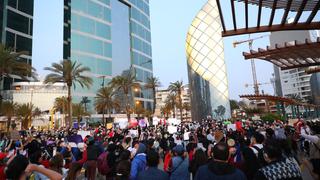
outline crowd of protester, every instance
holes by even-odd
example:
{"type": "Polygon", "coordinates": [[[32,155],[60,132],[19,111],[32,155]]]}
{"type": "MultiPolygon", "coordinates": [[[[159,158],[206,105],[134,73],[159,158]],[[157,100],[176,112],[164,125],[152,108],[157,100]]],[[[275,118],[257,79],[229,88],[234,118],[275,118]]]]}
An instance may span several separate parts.
{"type": "Polygon", "coordinates": [[[116,127],[108,129],[102,127],[78,129],[63,129],[48,131],[31,130],[27,131],[16,131],[14,125],[9,134],[2,134],[0,138],[0,180],[10,179],[15,180],[33,179],[38,180],[50,179],[57,180],[64,179],[69,180],[84,179],[93,180],[97,179],[118,180],[185,180],[193,179],[198,180],[213,180],[217,179],[232,180],[252,179],[261,180],[266,179],[271,180],[280,179],[297,180],[302,179],[302,171],[305,167],[315,179],[319,178],[320,172],[320,121],[308,122],[300,120],[291,126],[285,122],[276,121],[272,124],[259,121],[235,121],[236,129],[230,128],[222,122],[208,119],[200,122],[182,123],[178,126],[177,131],[169,134],[167,124],[152,126],[121,129],[116,127]],[[79,131],[92,132],[85,136],[80,136],[79,131]]]}

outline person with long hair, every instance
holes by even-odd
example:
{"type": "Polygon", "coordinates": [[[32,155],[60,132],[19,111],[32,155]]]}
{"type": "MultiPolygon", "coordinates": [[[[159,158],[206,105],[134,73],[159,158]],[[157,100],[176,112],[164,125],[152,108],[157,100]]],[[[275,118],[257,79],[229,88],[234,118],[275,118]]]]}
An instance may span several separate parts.
{"type": "Polygon", "coordinates": [[[199,167],[206,164],[208,160],[208,158],[205,152],[201,149],[197,149],[194,154],[193,159],[192,159],[190,164],[189,166],[189,170],[192,174],[193,179],[194,178],[197,171],[199,167]]]}
{"type": "Polygon", "coordinates": [[[65,180],[73,180],[80,179],[77,177],[79,177],[82,167],[83,166],[79,163],[72,163],[68,172],[68,174],[65,180]]]}
{"type": "Polygon", "coordinates": [[[260,167],[259,161],[257,157],[251,148],[247,147],[243,147],[241,151],[243,159],[243,160],[242,164],[240,168],[245,174],[248,180],[252,180],[257,172],[261,166],[260,167]]]}
{"type": "Polygon", "coordinates": [[[62,154],[58,153],[54,156],[53,156],[49,163],[50,168],[48,169],[50,169],[57,172],[65,177],[67,173],[67,170],[63,168],[64,166],[64,159],[62,154]]]}

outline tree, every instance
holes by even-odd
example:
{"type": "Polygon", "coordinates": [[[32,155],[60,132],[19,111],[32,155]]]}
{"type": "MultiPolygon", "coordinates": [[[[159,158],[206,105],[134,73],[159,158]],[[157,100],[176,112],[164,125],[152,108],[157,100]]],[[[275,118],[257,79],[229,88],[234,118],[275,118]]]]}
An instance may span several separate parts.
{"type": "Polygon", "coordinates": [[[217,117],[222,118],[224,115],[226,111],[226,108],[224,106],[220,105],[221,106],[218,106],[216,110],[214,110],[215,113],[217,117]]]}
{"type": "Polygon", "coordinates": [[[183,120],[183,114],[182,99],[183,83],[183,81],[177,81],[173,83],[170,83],[168,90],[171,92],[177,93],[176,94],[178,97],[178,103],[177,103],[179,107],[181,120],[183,120]]]}
{"type": "Polygon", "coordinates": [[[165,118],[169,118],[169,116],[172,110],[172,106],[169,104],[165,104],[165,106],[161,107],[160,110],[162,114],[163,114],[165,118]]]}
{"type": "Polygon", "coordinates": [[[110,86],[100,88],[96,96],[95,101],[95,108],[98,112],[102,112],[102,120],[104,124],[106,123],[104,115],[105,114],[105,110],[107,110],[108,115],[109,113],[109,118],[111,118],[111,112],[112,110],[120,107],[120,103],[115,99],[115,93],[112,87],[110,86]]]}
{"type": "Polygon", "coordinates": [[[185,102],[184,104],[183,102],[183,108],[186,112],[186,115],[185,113],[186,116],[186,120],[188,117],[188,113],[191,109],[191,107],[190,103],[185,102]]]}
{"type": "Polygon", "coordinates": [[[84,105],[84,108],[87,113],[87,103],[88,105],[91,101],[87,96],[83,96],[81,102],[80,103],[84,105]]]}
{"type": "Polygon", "coordinates": [[[175,108],[177,104],[176,102],[178,101],[176,100],[177,98],[176,94],[172,93],[170,93],[167,97],[166,101],[165,99],[165,103],[166,105],[165,106],[169,109],[171,109],[173,113],[173,118],[175,118],[176,114],[175,108]]]}
{"type": "Polygon", "coordinates": [[[55,110],[60,112],[63,116],[63,122],[65,122],[65,115],[68,111],[68,102],[67,97],[63,96],[59,97],[57,97],[54,102],[54,106],[55,110]]]}
{"type": "Polygon", "coordinates": [[[73,112],[72,110],[73,117],[76,117],[77,119],[78,125],[80,128],[80,123],[82,119],[83,116],[87,116],[90,114],[88,113],[87,113],[81,103],[74,103],[76,104],[72,104],[72,106],[73,112]]]}
{"type": "Polygon", "coordinates": [[[34,106],[33,104],[29,103],[25,103],[21,104],[18,104],[17,107],[16,115],[18,116],[18,119],[20,119],[22,123],[22,127],[25,129],[27,129],[31,126],[32,122],[32,118],[41,114],[41,113],[40,109],[34,106]]]}
{"type": "Polygon", "coordinates": [[[152,112],[154,115],[155,111],[157,102],[156,101],[156,89],[161,86],[161,84],[159,80],[160,79],[156,77],[152,77],[147,79],[147,85],[146,83],[145,88],[150,89],[152,90],[153,94],[153,110],[152,112]]]}
{"type": "Polygon", "coordinates": [[[124,93],[125,97],[124,101],[125,105],[125,110],[127,115],[128,121],[129,123],[131,111],[131,104],[129,101],[129,93],[133,91],[131,90],[135,88],[140,88],[140,84],[136,82],[135,78],[135,74],[131,71],[129,71],[129,72],[123,75],[114,77],[110,82],[109,85],[119,91],[121,91],[124,93]]]}
{"type": "Polygon", "coordinates": [[[92,84],[93,80],[89,77],[83,74],[90,72],[90,68],[86,67],[85,67],[80,63],[73,62],[70,60],[64,60],[59,63],[52,63],[51,67],[47,67],[44,69],[52,72],[46,76],[44,82],[44,83],[48,84],[52,83],[51,84],[59,82],[63,82],[67,84],[68,92],[68,122],[70,126],[72,122],[72,103],[71,88],[72,86],[76,87],[75,84],[78,83],[82,88],[85,87],[89,89],[92,84]]]}
{"type": "Polygon", "coordinates": [[[1,113],[2,115],[7,117],[7,131],[8,133],[11,125],[11,120],[12,118],[15,114],[17,108],[17,104],[13,102],[9,101],[4,101],[3,103],[2,101],[1,109],[1,113]]]}
{"type": "MultiPolygon", "coordinates": [[[[21,57],[22,55],[26,55],[29,53],[25,51],[21,52],[15,52],[10,48],[5,47],[5,45],[1,44],[0,45],[0,81],[2,82],[4,79],[4,77],[12,77],[12,75],[15,75],[19,77],[24,80],[28,80],[26,78],[30,76],[36,79],[35,74],[36,76],[35,70],[32,66],[24,61],[21,57]]],[[[2,100],[2,96],[0,92],[0,104],[2,100]]]]}
{"type": "Polygon", "coordinates": [[[233,111],[240,108],[239,103],[235,100],[230,100],[230,105],[231,111],[233,111]]]}
{"type": "Polygon", "coordinates": [[[245,113],[249,116],[256,115],[254,114],[259,114],[263,113],[263,110],[258,108],[244,108],[245,113]]]}

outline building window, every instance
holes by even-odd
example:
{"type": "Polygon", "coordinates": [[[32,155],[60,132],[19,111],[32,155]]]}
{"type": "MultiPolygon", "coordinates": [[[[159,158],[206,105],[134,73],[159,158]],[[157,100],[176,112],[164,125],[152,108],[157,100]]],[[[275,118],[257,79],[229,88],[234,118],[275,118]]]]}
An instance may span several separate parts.
{"type": "Polygon", "coordinates": [[[29,19],[26,17],[8,10],[8,17],[7,26],[10,28],[23,33],[28,34],[29,32],[29,19]]]}

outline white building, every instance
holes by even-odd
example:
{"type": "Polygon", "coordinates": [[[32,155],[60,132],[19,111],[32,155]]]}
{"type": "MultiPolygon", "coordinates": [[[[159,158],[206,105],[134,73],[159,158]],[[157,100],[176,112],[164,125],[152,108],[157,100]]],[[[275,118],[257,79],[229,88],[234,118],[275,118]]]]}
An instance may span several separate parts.
{"type": "Polygon", "coordinates": [[[3,99],[11,100],[14,102],[21,104],[24,103],[31,103],[36,107],[37,107],[42,111],[48,111],[52,109],[54,104],[55,99],[58,97],[67,96],[67,88],[65,84],[63,83],[56,83],[51,85],[47,85],[42,82],[17,82],[12,84],[12,89],[10,90],[5,91],[5,98],[3,99]]]}
{"type": "MultiPolygon", "coordinates": [[[[159,89],[161,90],[157,90],[156,95],[156,100],[157,102],[155,112],[155,116],[162,117],[161,108],[165,106],[167,98],[170,93],[171,92],[167,89],[159,89]]],[[[190,92],[188,84],[183,87],[182,96],[182,104],[187,103],[189,103],[191,106],[190,92]]],[[[183,113],[184,117],[186,117],[185,114],[187,113],[187,117],[190,118],[191,118],[191,110],[187,112],[184,110],[183,113]]],[[[179,118],[180,120],[180,113],[178,108],[175,108],[176,114],[176,118],[179,118]]],[[[171,116],[173,115],[171,112],[171,116]]]]}

